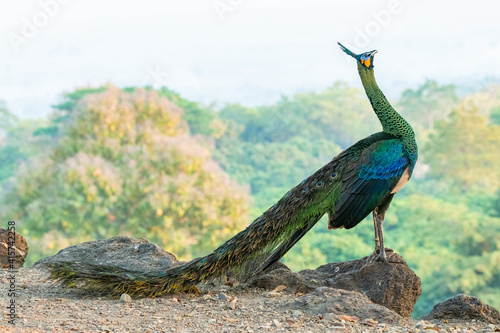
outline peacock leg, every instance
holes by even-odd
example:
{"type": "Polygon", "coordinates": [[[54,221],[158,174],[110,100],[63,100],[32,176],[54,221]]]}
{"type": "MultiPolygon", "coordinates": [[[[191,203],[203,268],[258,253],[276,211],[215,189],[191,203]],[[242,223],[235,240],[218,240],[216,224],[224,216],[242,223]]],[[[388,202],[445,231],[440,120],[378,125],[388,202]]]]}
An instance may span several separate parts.
{"type": "Polygon", "coordinates": [[[375,208],[374,212],[373,210],[373,217],[375,236],[375,240],[374,238],[375,244],[375,249],[374,254],[377,254],[380,248],[380,240],[378,230],[377,219],[376,219],[378,208],[375,208]]]}
{"type": "MultiPolygon", "coordinates": [[[[384,217],[377,214],[375,217],[376,223],[375,221],[376,227],[377,237],[379,240],[378,245],[380,252],[378,257],[378,261],[379,260],[383,261],[388,263],[385,251],[384,243],[383,238],[383,231],[382,226],[384,219],[384,217]]],[[[378,249],[374,250],[377,251],[377,250],[378,249]]]]}
{"type": "Polygon", "coordinates": [[[390,194],[387,198],[382,204],[375,208],[374,212],[374,224],[376,236],[376,243],[375,254],[379,248],[379,255],[377,259],[388,263],[385,251],[383,236],[383,230],[382,225],[384,221],[386,213],[393,198],[393,194],[390,194]]]}

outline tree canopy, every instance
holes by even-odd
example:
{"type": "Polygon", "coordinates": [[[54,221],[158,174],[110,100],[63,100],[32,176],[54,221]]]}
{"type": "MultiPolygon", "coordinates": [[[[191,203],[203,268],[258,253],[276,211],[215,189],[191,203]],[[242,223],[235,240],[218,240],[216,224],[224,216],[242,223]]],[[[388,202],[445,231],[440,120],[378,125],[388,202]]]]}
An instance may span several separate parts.
{"type": "Polygon", "coordinates": [[[35,156],[20,168],[5,201],[2,215],[21,221],[22,234],[30,238],[35,260],[68,244],[96,238],[100,239],[119,234],[146,237],[183,258],[199,255],[211,250],[214,244],[229,238],[248,223],[248,191],[227,177],[225,172],[211,158],[210,151],[189,134],[182,109],[154,91],[138,89],[128,93],[111,86],[91,93],[75,92],[65,97],[71,101],[75,95],[81,96],[76,103],[65,102],[57,107],[60,111],[47,128],[57,129],[45,135],[57,133],[60,137],[50,153],[35,156]],[[61,121],[61,113],[65,120],[61,121]]]}

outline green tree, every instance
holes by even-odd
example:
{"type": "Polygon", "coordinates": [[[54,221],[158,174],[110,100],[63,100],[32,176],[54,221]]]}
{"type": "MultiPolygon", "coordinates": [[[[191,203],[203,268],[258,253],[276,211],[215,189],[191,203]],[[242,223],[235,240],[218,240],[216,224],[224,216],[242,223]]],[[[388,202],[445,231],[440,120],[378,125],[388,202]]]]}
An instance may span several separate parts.
{"type": "Polygon", "coordinates": [[[424,128],[429,129],[433,129],[435,121],[444,119],[456,106],[459,101],[456,91],[455,85],[439,85],[435,80],[427,80],[416,89],[408,89],[403,92],[397,104],[400,108],[401,113],[414,125],[419,125],[424,128]]]}
{"type": "Polygon", "coordinates": [[[213,249],[214,244],[222,242],[244,227],[247,220],[247,193],[227,176],[211,158],[210,152],[189,134],[181,109],[155,92],[137,89],[128,94],[110,85],[105,91],[85,95],[64,111],[68,115],[57,145],[50,154],[31,159],[19,171],[13,188],[7,195],[1,211],[4,219],[20,220],[21,233],[26,236],[32,249],[29,263],[69,244],[97,238],[106,238],[120,234],[148,238],[184,259],[203,254],[213,249]]]}
{"type": "Polygon", "coordinates": [[[391,205],[384,228],[387,244],[397,249],[422,280],[423,291],[415,308],[415,315],[424,315],[430,311],[431,306],[452,297],[458,293],[465,293],[478,296],[491,305],[498,307],[500,298],[498,283],[500,279],[500,245],[498,237],[500,233],[500,220],[474,210],[462,203],[456,203],[423,194],[416,194],[395,200],[391,205]]]}
{"type": "Polygon", "coordinates": [[[167,87],[162,87],[158,92],[159,96],[163,96],[184,110],[184,118],[187,122],[189,126],[191,134],[198,134],[206,136],[213,134],[213,129],[210,125],[215,117],[215,113],[212,107],[205,107],[196,102],[190,101],[183,98],[177,93],[166,88],[167,87]]]}
{"type": "Polygon", "coordinates": [[[6,109],[5,105],[0,103],[0,188],[4,187],[15,174],[18,168],[18,165],[30,157],[40,153],[44,148],[44,144],[38,139],[33,137],[32,133],[40,127],[45,125],[46,121],[40,120],[22,120],[17,117],[6,109]]]}
{"type": "Polygon", "coordinates": [[[500,125],[489,124],[488,117],[479,115],[477,107],[469,101],[465,101],[451,113],[448,120],[437,122],[435,132],[431,137],[429,143],[425,149],[424,161],[430,165],[429,175],[433,178],[451,185],[454,190],[463,194],[472,191],[478,191],[493,194],[500,186],[500,145],[500,125]]]}

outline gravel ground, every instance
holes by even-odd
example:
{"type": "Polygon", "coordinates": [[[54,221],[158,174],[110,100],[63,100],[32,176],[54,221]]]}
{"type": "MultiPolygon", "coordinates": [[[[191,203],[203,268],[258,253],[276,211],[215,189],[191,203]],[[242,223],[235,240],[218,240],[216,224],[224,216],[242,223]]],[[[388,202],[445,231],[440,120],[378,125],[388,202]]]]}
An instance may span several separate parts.
{"type": "Polygon", "coordinates": [[[297,300],[301,295],[286,293],[286,290],[268,293],[257,289],[235,292],[226,289],[208,294],[192,295],[183,294],[166,296],[154,299],[144,299],[124,300],[84,296],[73,291],[66,292],[52,287],[50,282],[45,281],[48,275],[45,271],[32,268],[22,268],[15,275],[15,283],[18,290],[15,299],[17,317],[15,326],[9,323],[9,302],[10,272],[4,269],[0,274],[0,299],[4,320],[0,325],[0,332],[260,332],[264,331],[281,332],[450,332],[500,332],[500,327],[490,324],[473,321],[426,321],[410,319],[402,326],[380,323],[371,319],[329,314],[308,314],[298,310],[285,309],[285,305],[297,300]]]}

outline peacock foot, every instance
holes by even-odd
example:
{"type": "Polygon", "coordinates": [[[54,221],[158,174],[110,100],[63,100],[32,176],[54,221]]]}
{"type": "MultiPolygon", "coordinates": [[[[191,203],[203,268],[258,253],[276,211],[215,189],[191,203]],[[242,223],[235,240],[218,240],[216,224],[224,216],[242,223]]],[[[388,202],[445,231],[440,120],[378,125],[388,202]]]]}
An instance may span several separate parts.
{"type": "Polygon", "coordinates": [[[370,255],[368,260],[373,263],[374,262],[395,263],[403,263],[404,261],[391,249],[384,249],[381,254],[380,248],[375,248],[374,252],[370,255]]]}

